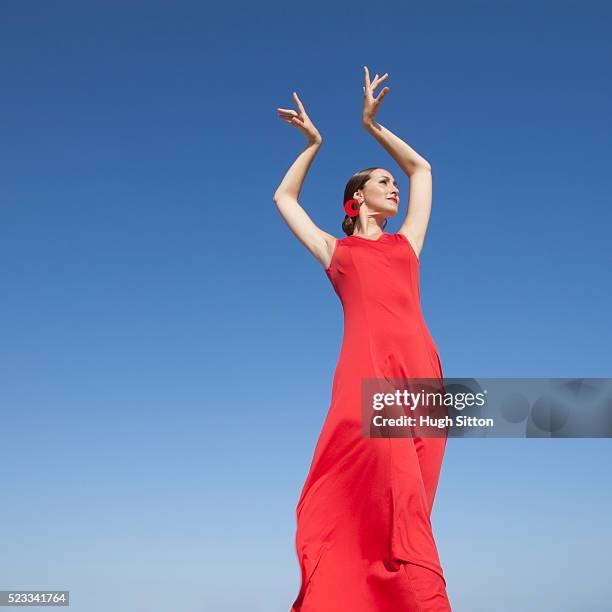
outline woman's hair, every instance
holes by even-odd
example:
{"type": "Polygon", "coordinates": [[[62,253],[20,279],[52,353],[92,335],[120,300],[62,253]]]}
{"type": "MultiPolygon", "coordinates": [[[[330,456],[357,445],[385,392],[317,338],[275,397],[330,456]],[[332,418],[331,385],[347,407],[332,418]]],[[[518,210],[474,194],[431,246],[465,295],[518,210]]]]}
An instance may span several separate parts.
{"type": "MultiPolygon", "coordinates": [[[[344,192],[343,206],[347,200],[352,199],[355,192],[363,188],[365,184],[369,179],[373,171],[380,167],[371,167],[359,171],[352,176],[347,183],[344,192]]],[[[349,236],[353,234],[358,216],[352,217],[345,215],[342,225],[343,231],[349,236]]]]}

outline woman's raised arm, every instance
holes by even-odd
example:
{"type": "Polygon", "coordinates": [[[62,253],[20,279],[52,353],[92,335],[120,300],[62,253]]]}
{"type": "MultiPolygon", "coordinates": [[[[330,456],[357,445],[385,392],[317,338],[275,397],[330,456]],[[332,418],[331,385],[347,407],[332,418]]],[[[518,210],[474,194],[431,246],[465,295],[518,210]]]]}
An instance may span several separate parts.
{"type": "Polygon", "coordinates": [[[374,80],[370,82],[368,69],[364,65],[364,103],[362,121],[364,127],[386,150],[409,177],[410,181],[409,197],[406,216],[399,230],[409,240],[418,257],[423,246],[430,216],[432,200],[432,172],[430,163],[400,138],[376,121],[375,116],[381,101],[390,89],[385,86],[375,100],[373,96],[373,90],[389,76],[386,72],[382,77],[375,76],[374,80]]]}
{"type": "Polygon", "coordinates": [[[288,170],[273,196],[273,200],[286,223],[295,235],[302,243],[325,268],[329,266],[336,241],[335,237],[320,229],[312,220],[300,205],[298,199],[304,180],[312,162],[322,143],[321,135],[312,123],[296,93],[292,92],[299,111],[278,108],[279,117],[302,131],[307,139],[307,145],[288,170]]]}

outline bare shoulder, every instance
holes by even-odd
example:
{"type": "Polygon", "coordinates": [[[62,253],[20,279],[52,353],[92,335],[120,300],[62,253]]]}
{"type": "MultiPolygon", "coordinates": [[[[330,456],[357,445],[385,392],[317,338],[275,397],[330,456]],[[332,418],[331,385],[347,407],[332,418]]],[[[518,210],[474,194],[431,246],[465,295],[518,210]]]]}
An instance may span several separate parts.
{"type": "Polygon", "coordinates": [[[322,239],[323,239],[329,251],[330,249],[332,252],[338,239],[334,236],[322,230],[320,230],[322,239]]]}
{"type": "Polygon", "coordinates": [[[325,269],[329,268],[331,263],[338,239],[334,236],[320,229],[320,236],[323,242],[323,247],[318,257],[317,258],[325,269]]]}
{"type": "Polygon", "coordinates": [[[402,227],[398,232],[398,234],[404,237],[410,244],[418,260],[420,257],[420,253],[422,249],[423,245],[423,238],[420,236],[413,230],[410,227],[406,228],[402,227]]]}

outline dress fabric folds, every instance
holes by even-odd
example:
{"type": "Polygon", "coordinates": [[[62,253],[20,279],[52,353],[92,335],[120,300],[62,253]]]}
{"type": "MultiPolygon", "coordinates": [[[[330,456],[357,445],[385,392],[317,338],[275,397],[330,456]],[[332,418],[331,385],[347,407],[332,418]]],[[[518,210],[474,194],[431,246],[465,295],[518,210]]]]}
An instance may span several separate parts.
{"type": "Polygon", "coordinates": [[[337,241],[330,267],[325,271],[341,302],[344,313],[344,335],[333,380],[331,402],[296,509],[297,527],[295,542],[301,573],[301,586],[290,612],[447,612],[451,609],[446,592],[446,583],[435,542],[430,519],[447,439],[446,435],[439,437],[372,438],[362,435],[361,410],[361,379],[366,378],[443,378],[438,351],[423,318],[420,304],[419,260],[405,235],[383,233],[377,240],[352,235],[337,241]]]}

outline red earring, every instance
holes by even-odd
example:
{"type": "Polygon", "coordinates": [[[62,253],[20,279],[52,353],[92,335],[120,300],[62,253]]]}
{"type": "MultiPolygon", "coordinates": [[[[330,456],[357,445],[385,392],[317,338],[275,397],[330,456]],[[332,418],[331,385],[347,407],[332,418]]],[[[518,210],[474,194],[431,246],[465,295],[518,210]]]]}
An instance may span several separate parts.
{"type": "Polygon", "coordinates": [[[349,199],[344,204],[344,209],[346,213],[349,217],[353,217],[359,215],[359,210],[360,204],[357,200],[349,199]]]}

